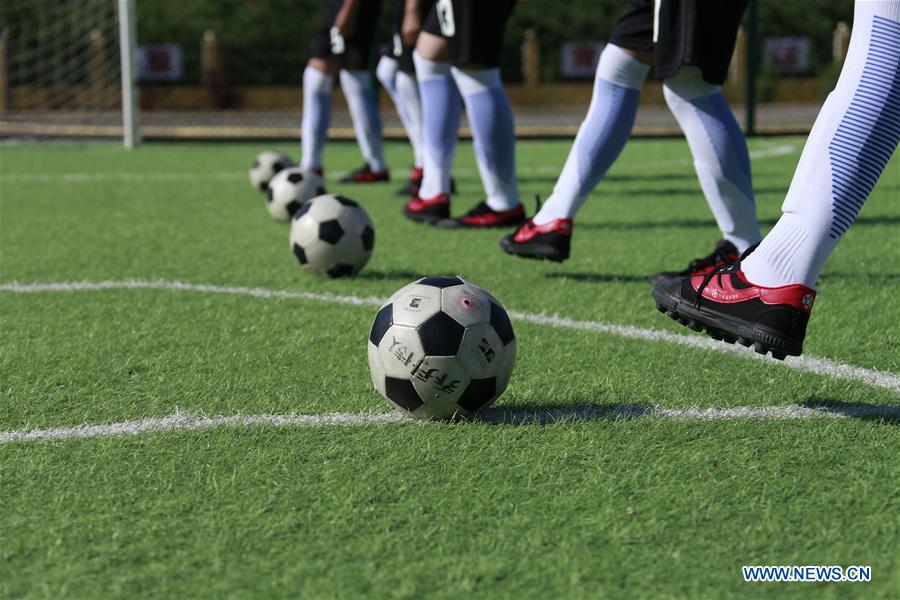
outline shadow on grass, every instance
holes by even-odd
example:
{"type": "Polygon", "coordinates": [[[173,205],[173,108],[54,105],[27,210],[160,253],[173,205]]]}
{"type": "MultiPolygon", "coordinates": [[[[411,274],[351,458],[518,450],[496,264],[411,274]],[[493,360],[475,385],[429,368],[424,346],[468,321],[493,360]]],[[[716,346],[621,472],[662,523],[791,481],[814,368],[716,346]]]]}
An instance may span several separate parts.
{"type": "Polygon", "coordinates": [[[548,279],[568,280],[589,283],[628,283],[632,282],[649,283],[649,275],[634,275],[593,273],[581,272],[551,272],[544,275],[548,279]]]}
{"type": "Polygon", "coordinates": [[[856,402],[849,402],[813,396],[801,403],[801,406],[818,410],[834,415],[862,420],[871,420],[887,422],[896,425],[900,425],[900,405],[896,404],[881,405],[856,402]]]}
{"type": "Polygon", "coordinates": [[[576,405],[552,407],[513,406],[490,408],[478,414],[474,419],[475,421],[506,425],[567,423],[595,421],[614,421],[632,419],[651,415],[657,410],[652,407],[634,404],[586,405],[576,405]]]}
{"type": "Polygon", "coordinates": [[[361,279],[382,281],[395,280],[410,282],[424,277],[425,275],[408,271],[388,270],[390,271],[368,270],[363,270],[354,277],[361,279]]]}

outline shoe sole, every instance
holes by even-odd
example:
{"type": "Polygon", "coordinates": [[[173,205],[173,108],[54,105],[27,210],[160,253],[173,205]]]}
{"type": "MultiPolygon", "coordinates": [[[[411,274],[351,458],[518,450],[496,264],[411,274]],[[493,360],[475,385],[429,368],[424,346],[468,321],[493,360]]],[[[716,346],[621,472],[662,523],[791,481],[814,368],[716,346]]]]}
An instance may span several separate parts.
{"type": "Polygon", "coordinates": [[[770,328],[748,322],[716,313],[711,313],[664,292],[654,289],[652,294],[658,310],[683,325],[697,332],[704,332],[713,339],[731,344],[738,343],[747,347],[752,346],[756,353],[763,355],[771,353],[772,358],[783,361],[787,355],[798,356],[802,353],[802,343],[784,336],[770,328]]]}
{"type": "Polygon", "coordinates": [[[530,246],[527,253],[517,251],[510,248],[501,241],[501,247],[507,254],[527,259],[540,260],[544,260],[552,262],[564,262],[570,255],[564,254],[554,247],[541,245],[530,246]]]}
{"type": "Polygon", "coordinates": [[[415,222],[424,223],[428,224],[435,225],[440,221],[446,219],[447,217],[427,215],[420,214],[409,212],[404,210],[403,213],[407,218],[415,222]]]}

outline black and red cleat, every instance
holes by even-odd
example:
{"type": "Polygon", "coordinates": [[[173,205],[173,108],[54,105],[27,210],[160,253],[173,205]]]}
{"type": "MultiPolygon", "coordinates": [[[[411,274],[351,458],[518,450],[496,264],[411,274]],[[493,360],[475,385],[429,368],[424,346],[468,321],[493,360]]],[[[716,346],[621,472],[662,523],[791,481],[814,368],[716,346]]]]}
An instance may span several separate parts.
{"type": "Polygon", "coordinates": [[[444,219],[437,222],[437,226],[443,228],[499,228],[516,227],[522,224],[526,220],[523,206],[520,204],[513,209],[502,211],[495,211],[488,205],[486,201],[482,201],[472,209],[460,217],[444,219]]]}
{"type": "Polygon", "coordinates": [[[403,212],[405,216],[413,221],[431,223],[433,224],[439,221],[449,218],[450,212],[450,195],[445,193],[441,193],[433,197],[425,199],[417,197],[410,200],[404,207],[403,212]]]}
{"type": "Polygon", "coordinates": [[[672,271],[660,272],[654,275],[650,278],[650,282],[654,284],[658,284],[667,280],[705,274],[736,261],[740,259],[740,254],[735,246],[730,242],[726,240],[720,240],[716,245],[712,253],[707,256],[695,259],[689,263],[686,269],[679,271],[672,271]]]}
{"type": "Polygon", "coordinates": [[[814,290],[799,284],[771,288],[753,285],[740,269],[740,262],[735,262],[703,275],[669,280],[657,284],[652,293],[658,309],[677,321],[696,331],[705,330],[710,337],[730,343],[738,342],[745,346],[753,346],[756,352],[763,354],[771,352],[773,358],[783,360],[786,355],[797,356],[801,354],[807,324],[816,295],[814,290]]]}
{"type": "Polygon", "coordinates": [[[501,247],[509,254],[526,258],[562,262],[570,256],[571,239],[573,230],[573,219],[557,219],[542,225],[537,225],[530,219],[514,233],[502,239],[500,243],[501,247]]]}
{"type": "Polygon", "coordinates": [[[405,197],[415,197],[417,196],[423,180],[423,169],[420,167],[415,167],[410,173],[409,177],[405,184],[395,192],[395,195],[405,197]]]}
{"type": "Polygon", "coordinates": [[[390,178],[388,170],[378,171],[373,170],[367,164],[341,178],[338,183],[346,184],[387,182],[390,178]]]}

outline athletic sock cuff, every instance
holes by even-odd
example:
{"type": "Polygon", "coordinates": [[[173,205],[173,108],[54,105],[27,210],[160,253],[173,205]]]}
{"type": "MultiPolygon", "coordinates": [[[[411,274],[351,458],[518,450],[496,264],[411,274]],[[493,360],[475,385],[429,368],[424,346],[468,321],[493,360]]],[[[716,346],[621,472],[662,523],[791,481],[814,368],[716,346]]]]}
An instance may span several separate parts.
{"type": "Polygon", "coordinates": [[[613,44],[607,44],[602,53],[597,67],[596,76],[608,82],[626,88],[638,90],[642,87],[650,68],[633,57],[625,50],[613,44]]]}
{"type": "Polygon", "coordinates": [[[317,69],[307,66],[304,71],[303,76],[303,87],[308,90],[319,92],[329,92],[333,84],[333,77],[317,69]]]}
{"type": "Polygon", "coordinates": [[[483,69],[465,69],[456,67],[452,67],[451,72],[454,79],[460,92],[464,97],[503,87],[502,81],[499,68],[483,69]]]}
{"type": "Polygon", "coordinates": [[[451,68],[449,62],[443,62],[430,60],[423,57],[417,51],[413,51],[413,56],[416,72],[417,80],[424,81],[442,78],[450,75],[451,68]]]}

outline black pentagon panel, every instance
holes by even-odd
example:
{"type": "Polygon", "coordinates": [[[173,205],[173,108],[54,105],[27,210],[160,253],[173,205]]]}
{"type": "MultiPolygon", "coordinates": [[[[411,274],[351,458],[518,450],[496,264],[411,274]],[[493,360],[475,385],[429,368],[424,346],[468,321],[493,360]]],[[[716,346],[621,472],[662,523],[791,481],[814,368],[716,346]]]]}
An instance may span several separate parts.
{"type": "Polygon", "coordinates": [[[459,277],[436,276],[431,277],[426,277],[417,282],[423,285],[427,285],[439,288],[444,288],[462,284],[464,283],[459,277]]]}
{"type": "Polygon", "coordinates": [[[374,243],[375,233],[373,228],[367,225],[363,231],[361,235],[364,250],[367,252],[372,250],[374,243]]]}
{"type": "Polygon", "coordinates": [[[303,203],[297,200],[293,200],[286,205],[286,210],[289,215],[293,215],[297,211],[298,211],[303,203]]]}
{"type": "Polygon", "coordinates": [[[474,412],[480,409],[488,403],[496,395],[496,378],[492,378],[482,379],[473,379],[460,398],[456,403],[461,407],[469,411],[474,412]]]}
{"type": "Polygon", "coordinates": [[[308,212],[311,206],[308,201],[302,203],[297,209],[292,212],[294,219],[298,219],[308,212]]]}
{"type": "MultiPolygon", "coordinates": [[[[266,195],[267,203],[268,203],[272,202],[273,198],[273,189],[270,187],[266,187],[266,195]]],[[[262,189],[262,184],[261,187],[262,189]]]]}
{"type": "Polygon", "coordinates": [[[319,228],[319,239],[333,245],[337,244],[345,232],[337,220],[331,220],[320,223],[319,228]]]}
{"type": "Polygon", "coordinates": [[[337,278],[344,277],[352,275],[354,271],[354,267],[350,265],[339,264],[327,270],[326,273],[329,277],[333,278],[337,278]]]}
{"type": "Polygon", "coordinates": [[[444,312],[439,312],[419,325],[418,330],[425,354],[429,356],[454,356],[458,352],[465,328],[444,312]]]}
{"type": "Polygon", "coordinates": [[[326,194],[326,190],[324,186],[319,186],[317,189],[316,195],[318,196],[326,194]]]}
{"type": "Polygon", "coordinates": [[[288,175],[287,180],[293,184],[297,184],[303,181],[304,177],[302,173],[298,172],[293,172],[288,175]]]}
{"type": "Polygon", "coordinates": [[[354,200],[342,195],[335,195],[334,198],[340,203],[345,206],[352,207],[356,207],[360,205],[354,200]]]}
{"type": "Polygon", "coordinates": [[[268,187],[268,183],[266,182],[260,182],[258,188],[259,186],[260,191],[265,192],[267,192],[268,187]]]}
{"type": "Polygon", "coordinates": [[[301,265],[305,265],[308,261],[306,257],[305,252],[302,247],[295,243],[292,249],[294,254],[301,265]]]}
{"type": "Polygon", "coordinates": [[[505,347],[516,338],[515,337],[511,323],[506,312],[502,307],[491,301],[491,308],[490,323],[493,328],[500,338],[505,347]]]}
{"type": "Polygon", "coordinates": [[[405,379],[401,379],[390,377],[386,377],[385,382],[385,389],[387,397],[396,404],[409,411],[413,411],[424,404],[414,387],[411,381],[405,379]]]}
{"type": "Polygon", "coordinates": [[[275,162],[272,167],[274,173],[277,173],[284,169],[287,165],[282,162],[278,161],[280,162],[275,162]]]}
{"type": "Polygon", "coordinates": [[[369,339],[374,345],[378,346],[386,333],[393,323],[392,314],[393,316],[393,309],[392,304],[388,304],[380,309],[373,322],[370,334],[369,339]]]}

